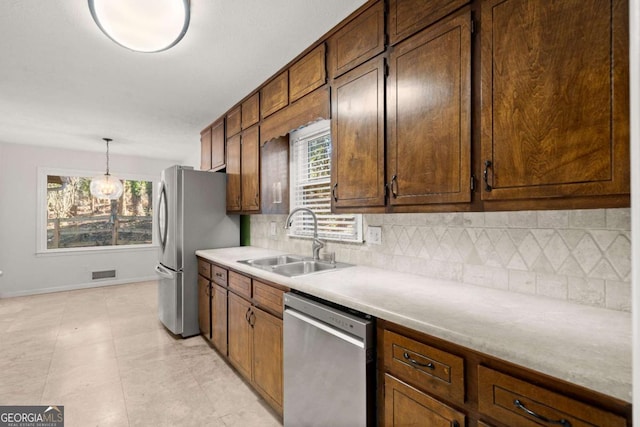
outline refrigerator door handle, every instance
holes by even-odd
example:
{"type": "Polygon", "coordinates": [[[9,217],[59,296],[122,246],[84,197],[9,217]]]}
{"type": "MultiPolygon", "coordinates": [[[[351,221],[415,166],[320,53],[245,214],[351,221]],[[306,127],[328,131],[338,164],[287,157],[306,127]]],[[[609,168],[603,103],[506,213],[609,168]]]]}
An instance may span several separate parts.
{"type": "Polygon", "coordinates": [[[156,273],[162,277],[169,279],[173,279],[174,278],[174,274],[169,270],[160,264],[156,264],[155,269],[156,273]]]}
{"type": "Polygon", "coordinates": [[[163,181],[161,184],[160,195],[158,201],[158,232],[160,240],[160,245],[164,253],[165,247],[166,249],[166,244],[168,228],[168,207],[166,191],[166,187],[163,181]]]}

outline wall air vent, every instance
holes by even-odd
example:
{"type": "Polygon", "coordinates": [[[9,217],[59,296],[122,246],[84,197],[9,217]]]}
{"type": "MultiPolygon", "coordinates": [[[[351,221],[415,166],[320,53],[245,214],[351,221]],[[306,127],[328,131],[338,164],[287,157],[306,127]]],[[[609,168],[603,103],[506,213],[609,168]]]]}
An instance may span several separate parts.
{"type": "Polygon", "coordinates": [[[115,278],[116,276],[116,270],[106,270],[104,271],[96,271],[92,272],[92,280],[97,280],[111,278],[115,278]]]}

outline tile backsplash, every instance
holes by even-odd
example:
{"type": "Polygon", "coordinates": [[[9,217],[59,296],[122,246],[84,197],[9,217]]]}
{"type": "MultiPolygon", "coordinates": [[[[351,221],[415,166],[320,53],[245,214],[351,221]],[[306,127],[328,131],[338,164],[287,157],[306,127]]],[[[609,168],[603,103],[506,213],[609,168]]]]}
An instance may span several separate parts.
{"type": "MultiPolygon", "coordinates": [[[[402,214],[379,214],[363,215],[365,242],[361,244],[328,242],[324,250],[335,252],[338,261],[370,266],[522,293],[534,294],[617,310],[631,311],[631,273],[630,208],[584,210],[496,212],[402,214]],[[382,227],[382,244],[372,244],[366,241],[368,226],[382,227]]],[[[289,238],[283,228],[287,215],[253,215],[251,219],[251,245],[303,254],[311,254],[311,242],[307,239],[289,238]]]]}

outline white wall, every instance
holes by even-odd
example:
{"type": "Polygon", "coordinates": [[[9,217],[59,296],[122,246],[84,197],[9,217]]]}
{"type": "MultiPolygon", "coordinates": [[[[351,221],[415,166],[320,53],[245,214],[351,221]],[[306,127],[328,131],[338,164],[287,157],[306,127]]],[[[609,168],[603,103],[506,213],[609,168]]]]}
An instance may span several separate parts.
{"type": "MultiPolygon", "coordinates": [[[[0,269],[4,274],[0,278],[0,297],[15,296],[153,279],[155,275],[153,269],[157,257],[155,248],[102,252],[36,255],[37,203],[37,176],[39,167],[103,171],[105,166],[105,153],[77,151],[23,145],[0,143],[0,269]],[[112,269],[117,271],[115,280],[91,281],[91,272],[112,269]]],[[[161,170],[178,161],[111,155],[110,160],[110,169],[115,176],[131,174],[155,176],[159,180],[161,170]]]]}

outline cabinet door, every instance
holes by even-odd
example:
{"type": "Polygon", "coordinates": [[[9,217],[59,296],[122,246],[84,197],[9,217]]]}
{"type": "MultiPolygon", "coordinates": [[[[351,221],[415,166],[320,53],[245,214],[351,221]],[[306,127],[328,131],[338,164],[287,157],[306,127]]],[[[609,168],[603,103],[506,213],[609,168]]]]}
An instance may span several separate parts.
{"type": "Polygon", "coordinates": [[[471,194],[470,185],[471,174],[470,169],[471,140],[470,133],[470,12],[466,11],[435,25],[419,33],[394,47],[390,55],[390,73],[388,81],[388,119],[389,133],[388,168],[391,194],[390,205],[410,205],[469,202],[471,194]]]}
{"type": "Polygon", "coordinates": [[[246,129],[251,126],[255,124],[259,121],[259,93],[256,93],[241,104],[241,115],[242,129],[246,129]]]}
{"type": "Polygon", "coordinates": [[[294,64],[289,68],[290,96],[290,102],[293,102],[326,83],[326,49],[324,43],[317,47],[294,64]]]}
{"type": "Polygon", "coordinates": [[[482,185],[482,199],[487,200],[521,199],[622,194],[629,192],[628,53],[628,19],[627,2],[620,0],[567,0],[556,2],[540,0],[493,0],[482,3],[482,162],[487,178],[487,185],[482,185]]]}
{"type": "Polygon", "coordinates": [[[261,174],[260,184],[261,186],[261,214],[289,214],[289,136],[287,136],[275,138],[261,145],[260,152],[260,163],[268,166],[260,168],[261,174]]]}
{"type": "Polygon", "coordinates": [[[212,157],[211,159],[212,139],[212,131],[210,127],[201,132],[201,161],[200,170],[204,170],[207,171],[211,169],[212,157]]]}
{"type": "Polygon", "coordinates": [[[211,296],[211,290],[210,281],[202,276],[198,276],[198,315],[199,327],[202,335],[206,338],[210,340],[211,336],[210,300],[211,296]]]}
{"type": "Polygon", "coordinates": [[[261,89],[260,93],[261,113],[261,117],[264,118],[281,109],[287,106],[289,102],[289,84],[288,71],[284,71],[261,89]]]}
{"type": "Polygon", "coordinates": [[[384,51],[385,47],[384,16],[384,1],[379,1],[354,19],[328,39],[328,59],[330,74],[334,78],[346,72],[363,63],[384,51]]]}
{"type": "Polygon", "coordinates": [[[225,167],[225,122],[223,117],[222,119],[215,123],[211,127],[211,140],[210,159],[211,165],[210,169],[215,171],[225,167]]]}
{"type": "Polygon", "coordinates": [[[232,136],[240,132],[241,128],[241,106],[237,106],[237,107],[227,113],[226,120],[227,127],[226,130],[226,137],[227,139],[232,136]]]}
{"type": "Polygon", "coordinates": [[[395,44],[405,38],[428,26],[469,2],[469,0],[389,0],[388,27],[389,36],[391,44],[395,44]]]}
{"type": "Polygon", "coordinates": [[[465,427],[465,415],[448,406],[387,374],[385,374],[384,381],[384,419],[385,427],[398,426],[453,427],[465,427]]]}
{"type": "Polygon", "coordinates": [[[283,394],[283,344],[282,340],[283,326],[282,320],[255,307],[252,309],[253,315],[250,320],[253,328],[253,380],[257,389],[278,408],[280,413],[282,412],[283,394]]]}
{"type": "Polygon", "coordinates": [[[241,209],[241,138],[239,134],[232,137],[227,140],[227,165],[226,169],[227,181],[226,203],[228,212],[239,212],[241,209]]]}
{"type": "Polygon", "coordinates": [[[252,346],[251,345],[251,329],[248,321],[251,307],[249,302],[229,291],[228,298],[228,355],[229,359],[233,364],[247,379],[251,379],[252,346]]]}
{"type": "Polygon", "coordinates": [[[259,163],[259,126],[255,126],[250,128],[242,133],[241,158],[241,179],[242,211],[259,211],[260,207],[259,163]]]}
{"type": "Polygon", "coordinates": [[[213,285],[212,288],[211,316],[212,320],[211,333],[213,346],[214,345],[222,354],[227,355],[227,290],[221,286],[213,285]]]}
{"type": "Polygon", "coordinates": [[[385,206],[384,169],[384,57],[377,57],[335,80],[333,84],[332,97],[332,175],[333,195],[332,202],[334,208],[351,207],[364,207],[385,206]]]}

